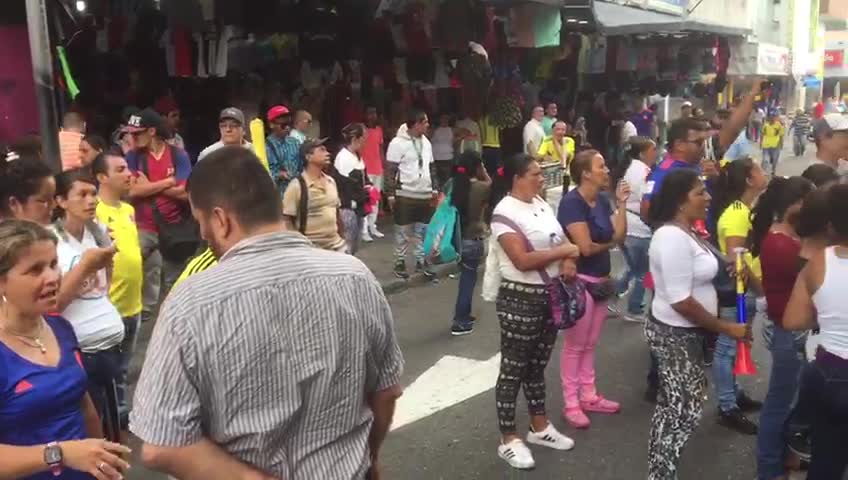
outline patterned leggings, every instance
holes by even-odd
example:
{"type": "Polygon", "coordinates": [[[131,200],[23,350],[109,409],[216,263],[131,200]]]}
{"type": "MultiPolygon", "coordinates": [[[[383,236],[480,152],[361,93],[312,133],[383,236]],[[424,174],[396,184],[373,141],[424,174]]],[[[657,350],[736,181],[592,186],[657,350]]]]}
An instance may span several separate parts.
{"type": "Polygon", "coordinates": [[[676,480],[679,460],[683,448],[700,422],[706,388],[706,378],[703,363],[703,330],[696,328],[683,328],[666,325],[652,319],[646,322],[645,331],[651,351],[657,360],[661,394],[652,420],[650,435],[649,452],[648,480],[676,480]]]}
{"type": "Polygon", "coordinates": [[[546,389],[544,371],[549,361],[558,330],[550,326],[550,310],[546,289],[540,285],[531,285],[507,281],[502,281],[497,298],[496,309],[501,327],[501,363],[495,393],[499,427],[502,434],[516,434],[515,410],[519,390],[522,386],[530,415],[545,415],[545,405],[546,389]]]}

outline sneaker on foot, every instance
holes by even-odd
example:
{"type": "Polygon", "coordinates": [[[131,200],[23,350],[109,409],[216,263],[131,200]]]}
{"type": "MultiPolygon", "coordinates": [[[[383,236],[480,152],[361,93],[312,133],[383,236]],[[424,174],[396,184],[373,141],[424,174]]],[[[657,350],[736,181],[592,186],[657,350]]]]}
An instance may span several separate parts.
{"type": "Polygon", "coordinates": [[[409,274],[407,273],[406,268],[405,262],[401,261],[395,262],[394,271],[395,276],[401,279],[405,280],[409,278],[409,274]]]}
{"type": "Polygon", "coordinates": [[[644,324],[646,319],[645,314],[636,314],[628,312],[621,316],[622,320],[628,322],[633,323],[644,324]]]}
{"type": "Polygon", "coordinates": [[[580,404],[582,409],[587,412],[611,414],[618,413],[621,407],[619,403],[606,399],[598,394],[593,400],[581,400],[580,404]]]}
{"type": "Polygon", "coordinates": [[[385,237],[386,236],[375,227],[374,227],[370,229],[370,233],[373,238],[381,239],[385,237]]]}
{"type": "Polygon", "coordinates": [[[527,443],[544,446],[558,450],[571,450],[575,444],[574,440],[557,431],[553,425],[549,423],[547,427],[542,432],[535,432],[531,429],[527,435],[527,443]]]}
{"type": "Polygon", "coordinates": [[[566,420],[575,428],[580,429],[585,429],[590,427],[590,421],[581,408],[582,407],[570,407],[572,408],[567,408],[563,411],[563,415],[566,420]]]}
{"type": "Polygon", "coordinates": [[[455,322],[451,329],[451,336],[462,336],[467,335],[473,333],[473,323],[469,322],[455,322]]]}
{"type": "Polygon", "coordinates": [[[532,454],[525,444],[520,439],[516,439],[506,444],[502,444],[498,446],[498,456],[508,463],[512,467],[518,469],[534,469],[535,463],[532,454]]]}
{"type": "Polygon", "coordinates": [[[763,403],[757,400],[750,398],[746,393],[742,392],[737,397],[737,405],[742,412],[751,412],[761,410],[763,403]]]}
{"type": "Polygon", "coordinates": [[[363,242],[368,243],[370,243],[374,241],[374,240],[370,234],[366,231],[365,230],[362,234],[361,238],[363,242]]]}
{"type": "Polygon", "coordinates": [[[431,269],[430,265],[425,263],[419,262],[416,265],[416,272],[424,275],[428,279],[433,279],[436,277],[436,273],[431,269]]]}
{"type": "Polygon", "coordinates": [[[722,411],[719,411],[717,422],[719,424],[743,434],[750,435],[756,435],[758,431],[758,425],[749,419],[737,408],[726,412],[722,411]]]}
{"type": "Polygon", "coordinates": [[[621,311],[616,302],[615,301],[611,301],[608,305],[607,310],[608,308],[608,313],[612,316],[619,316],[621,315],[621,311]]]}

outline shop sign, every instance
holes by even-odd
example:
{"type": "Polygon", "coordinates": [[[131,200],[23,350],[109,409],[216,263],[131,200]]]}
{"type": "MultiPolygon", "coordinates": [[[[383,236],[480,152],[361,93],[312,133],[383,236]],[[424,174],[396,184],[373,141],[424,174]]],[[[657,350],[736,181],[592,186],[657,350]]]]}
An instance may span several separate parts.
{"type": "Polygon", "coordinates": [[[787,75],[789,72],[789,52],[787,48],[766,44],[760,43],[758,48],[757,67],[757,74],[762,75],[787,75]]]}
{"type": "Polygon", "coordinates": [[[646,4],[648,8],[669,12],[682,13],[686,8],[688,4],[688,0],[647,0],[646,4]]]}
{"type": "Polygon", "coordinates": [[[824,66],[826,69],[833,68],[841,68],[845,65],[845,61],[844,50],[825,50],[824,57],[824,66]]]}

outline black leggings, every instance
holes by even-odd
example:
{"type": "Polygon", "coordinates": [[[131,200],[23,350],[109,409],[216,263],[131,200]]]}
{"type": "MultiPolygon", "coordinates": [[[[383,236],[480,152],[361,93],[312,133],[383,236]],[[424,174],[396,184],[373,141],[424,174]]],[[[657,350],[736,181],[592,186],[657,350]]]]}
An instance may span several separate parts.
{"type": "Polygon", "coordinates": [[[546,389],[544,372],[549,360],[558,332],[551,324],[551,316],[548,295],[543,285],[531,285],[507,281],[503,281],[499,290],[496,306],[501,328],[501,364],[496,386],[496,403],[499,427],[502,434],[516,434],[515,410],[519,390],[523,384],[524,395],[527,401],[530,415],[546,415],[545,405],[546,389]]]}

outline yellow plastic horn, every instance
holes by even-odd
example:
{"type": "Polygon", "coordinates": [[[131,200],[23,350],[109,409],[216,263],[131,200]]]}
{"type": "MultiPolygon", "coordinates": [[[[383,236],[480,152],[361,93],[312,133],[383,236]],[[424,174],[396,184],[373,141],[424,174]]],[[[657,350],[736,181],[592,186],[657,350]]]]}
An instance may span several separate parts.
{"type": "Polygon", "coordinates": [[[264,123],[260,118],[255,118],[250,123],[249,127],[255,153],[267,170],[270,172],[265,142],[265,136],[264,123]]]}

